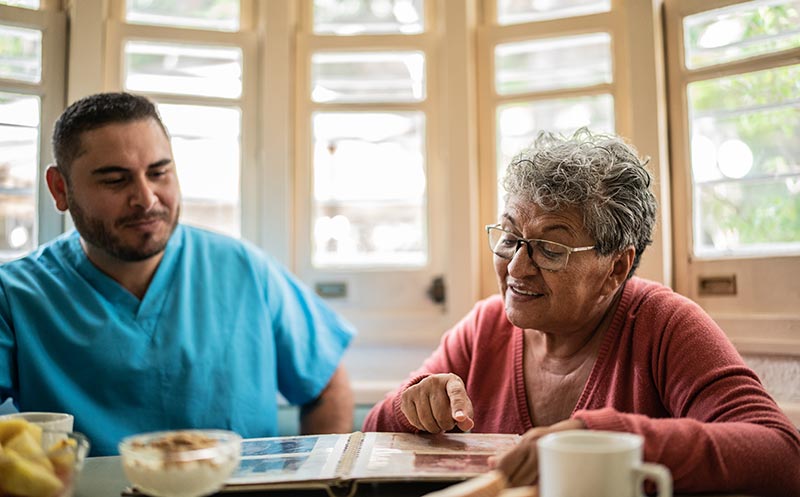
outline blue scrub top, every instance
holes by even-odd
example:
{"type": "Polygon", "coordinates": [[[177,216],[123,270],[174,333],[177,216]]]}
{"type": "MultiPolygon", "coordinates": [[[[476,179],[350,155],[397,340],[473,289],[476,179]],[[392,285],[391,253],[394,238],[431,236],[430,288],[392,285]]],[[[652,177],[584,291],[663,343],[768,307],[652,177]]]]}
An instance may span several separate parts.
{"type": "Polygon", "coordinates": [[[12,396],[19,410],[68,412],[75,415],[75,429],[89,436],[93,446],[92,455],[115,454],[121,437],[144,431],[185,428],[220,428],[234,430],[246,438],[277,435],[277,391],[293,404],[305,404],[317,397],[330,379],[355,331],[275,260],[245,242],[194,228],[179,225],[168,243],[163,258],[142,301],[95,267],[84,254],[76,232],[68,233],[22,259],[0,266],[0,401],[12,396]]]}

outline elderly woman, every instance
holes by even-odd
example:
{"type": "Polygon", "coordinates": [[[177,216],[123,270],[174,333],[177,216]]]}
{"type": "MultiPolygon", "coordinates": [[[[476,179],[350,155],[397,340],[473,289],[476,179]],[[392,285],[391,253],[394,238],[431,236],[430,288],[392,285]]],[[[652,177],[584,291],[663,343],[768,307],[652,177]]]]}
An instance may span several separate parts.
{"type": "Polygon", "coordinates": [[[800,495],[800,436],[713,320],[699,306],[662,285],[633,276],[645,248],[650,244],[657,213],[649,175],[633,149],[616,137],[594,135],[583,129],[568,139],[541,133],[533,147],[517,156],[508,167],[504,183],[507,194],[500,223],[485,227],[501,293],[478,303],[466,317],[443,336],[440,346],[408,380],[372,409],[364,422],[364,431],[444,432],[456,428],[476,432],[525,433],[519,446],[496,463],[515,485],[531,483],[537,479],[536,439],[549,432],[568,429],[594,429],[636,433],[645,437],[644,460],[662,463],[671,469],[676,492],[731,491],[773,495],[800,495]]]}

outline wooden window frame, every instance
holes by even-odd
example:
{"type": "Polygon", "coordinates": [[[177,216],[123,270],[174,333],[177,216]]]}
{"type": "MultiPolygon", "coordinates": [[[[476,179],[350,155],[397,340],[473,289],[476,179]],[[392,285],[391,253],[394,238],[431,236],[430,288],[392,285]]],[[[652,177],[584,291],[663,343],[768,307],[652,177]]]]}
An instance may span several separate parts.
{"type": "Polygon", "coordinates": [[[683,19],[693,14],[745,3],[741,0],[665,0],[665,21],[668,46],[669,101],[673,196],[675,289],[700,304],[725,331],[740,352],[758,354],[800,355],[800,313],[797,309],[797,281],[800,277],[800,255],[715,257],[697,257],[693,255],[692,194],[690,137],[687,85],[692,82],[794,64],[800,56],[800,48],[791,49],[690,70],[684,65],[683,19]],[[737,296],[703,296],[699,291],[700,277],[736,276],[737,296]]]}
{"type": "Polygon", "coordinates": [[[34,10],[0,5],[0,16],[2,24],[42,31],[42,75],[39,83],[29,83],[16,80],[0,79],[0,91],[36,96],[40,97],[40,120],[38,138],[38,165],[37,169],[35,219],[36,247],[58,236],[64,229],[64,216],[55,209],[46,183],[45,170],[54,161],[50,144],[52,125],[61,113],[64,106],[64,100],[66,49],[66,14],[60,10],[60,2],[53,0],[42,0],[39,10],[34,10]]]}

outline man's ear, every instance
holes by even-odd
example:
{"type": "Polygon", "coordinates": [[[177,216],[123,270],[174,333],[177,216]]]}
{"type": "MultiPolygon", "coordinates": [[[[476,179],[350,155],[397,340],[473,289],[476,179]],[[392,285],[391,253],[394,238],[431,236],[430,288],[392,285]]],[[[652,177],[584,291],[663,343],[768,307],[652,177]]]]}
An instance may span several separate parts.
{"type": "Polygon", "coordinates": [[[46,170],[46,180],[50,193],[54,200],[56,208],[60,211],[63,212],[68,210],[67,195],[67,188],[66,181],[59,169],[51,163],[46,170]]]}
{"type": "Polygon", "coordinates": [[[633,246],[629,246],[616,254],[612,259],[612,265],[603,288],[605,296],[614,293],[626,280],[634,261],[636,251],[633,246]]]}

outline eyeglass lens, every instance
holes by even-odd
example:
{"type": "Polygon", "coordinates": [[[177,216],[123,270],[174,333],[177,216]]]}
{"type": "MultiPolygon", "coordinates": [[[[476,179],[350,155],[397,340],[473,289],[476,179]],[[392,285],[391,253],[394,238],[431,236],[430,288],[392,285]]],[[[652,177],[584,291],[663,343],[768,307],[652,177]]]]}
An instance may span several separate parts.
{"type": "Polygon", "coordinates": [[[557,244],[541,240],[526,240],[517,237],[500,229],[494,228],[489,228],[489,239],[490,247],[495,254],[506,259],[512,259],[517,251],[522,245],[526,245],[526,251],[532,261],[540,268],[550,270],[558,270],[564,267],[570,252],[564,247],[557,244]]]}

